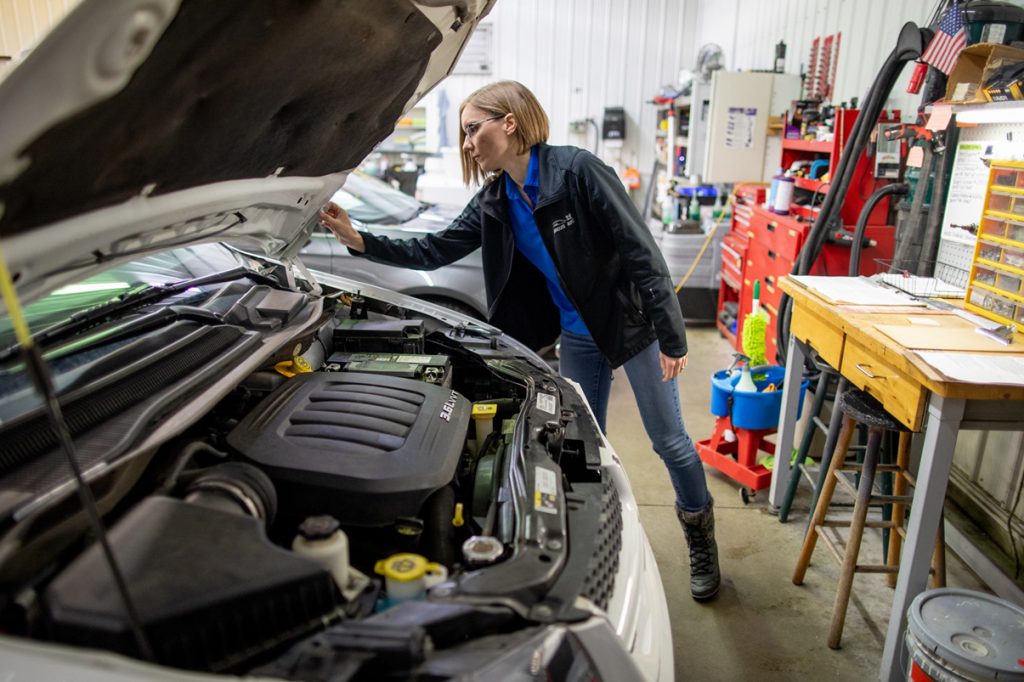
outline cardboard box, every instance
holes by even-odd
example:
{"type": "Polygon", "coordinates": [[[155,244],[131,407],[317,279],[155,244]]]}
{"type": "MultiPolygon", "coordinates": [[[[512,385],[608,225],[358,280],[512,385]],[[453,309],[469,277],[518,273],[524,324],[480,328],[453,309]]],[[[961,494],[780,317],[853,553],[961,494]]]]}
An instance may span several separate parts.
{"type": "Polygon", "coordinates": [[[983,86],[987,75],[1006,64],[1014,62],[1024,62],[1024,50],[998,44],[980,43],[966,48],[961,52],[956,65],[949,76],[944,101],[951,103],[983,103],[988,101],[983,92],[983,86]]]}
{"type": "Polygon", "coordinates": [[[1024,62],[1009,65],[998,72],[997,76],[986,82],[984,89],[984,95],[989,101],[996,102],[1014,101],[1024,99],[1024,62]]]}

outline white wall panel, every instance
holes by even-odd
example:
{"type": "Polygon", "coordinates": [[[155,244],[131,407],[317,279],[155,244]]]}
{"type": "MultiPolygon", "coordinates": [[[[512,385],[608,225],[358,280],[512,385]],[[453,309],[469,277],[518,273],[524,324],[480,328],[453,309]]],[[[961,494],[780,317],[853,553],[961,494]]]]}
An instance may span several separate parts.
{"type": "MultiPolygon", "coordinates": [[[[592,117],[599,127],[605,106],[624,106],[628,123],[626,142],[621,151],[621,160],[648,173],[654,161],[656,108],[648,102],[662,85],[675,82],[681,69],[692,68],[695,51],[697,0],[499,0],[487,20],[493,24],[495,40],[495,68],[493,76],[451,76],[438,87],[445,90],[452,104],[447,123],[450,139],[457,139],[458,105],[475,89],[492,81],[506,79],[518,80],[535,92],[551,118],[551,142],[555,144],[575,144],[593,149],[595,134],[592,126],[584,136],[570,132],[569,122],[592,117]]],[[[602,157],[610,156],[602,145],[602,157]]]]}
{"type": "MultiPolygon", "coordinates": [[[[29,49],[73,7],[77,4],[80,0],[0,0],[0,57],[18,58],[24,51],[29,49]]],[[[11,60],[3,59],[0,63],[0,78],[11,63],[11,60]]]]}
{"type": "MultiPolygon", "coordinates": [[[[718,43],[725,51],[727,69],[771,69],[774,63],[774,45],[781,40],[787,44],[785,72],[797,74],[807,69],[812,39],[842,32],[833,101],[837,103],[857,96],[861,100],[896,42],[901,27],[909,20],[923,26],[927,24],[934,10],[936,0],[775,0],[768,2],[757,0],[698,0],[696,46],[710,42],[718,43]]],[[[907,66],[892,92],[886,108],[902,108],[905,118],[912,118],[920,97],[905,92],[912,66],[907,66]]]]}

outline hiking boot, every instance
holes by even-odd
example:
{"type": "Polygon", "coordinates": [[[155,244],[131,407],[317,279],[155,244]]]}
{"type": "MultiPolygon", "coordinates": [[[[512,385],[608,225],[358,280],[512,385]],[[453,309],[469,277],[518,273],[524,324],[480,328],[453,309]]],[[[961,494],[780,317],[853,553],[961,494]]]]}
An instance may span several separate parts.
{"type": "Polygon", "coordinates": [[[676,506],[677,516],[684,530],[689,550],[691,578],[690,583],[691,595],[696,600],[708,600],[717,594],[721,581],[717,548],[714,533],[713,501],[710,497],[705,509],[694,512],[688,512],[676,506]]]}

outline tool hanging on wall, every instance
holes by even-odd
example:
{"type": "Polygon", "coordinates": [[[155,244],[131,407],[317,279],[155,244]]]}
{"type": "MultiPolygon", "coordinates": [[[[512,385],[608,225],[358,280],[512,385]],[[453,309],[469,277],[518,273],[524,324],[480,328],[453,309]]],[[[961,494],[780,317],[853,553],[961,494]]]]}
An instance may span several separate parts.
{"type": "Polygon", "coordinates": [[[907,175],[911,176],[913,167],[918,167],[917,178],[909,208],[900,212],[896,225],[896,250],[891,264],[894,268],[912,270],[921,276],[933,276],[941,233],[941,223],[945,202],[945,193],[951,158],[945,153],[948,146],[947,134],[952,140],[952,147],[956,144],[957,129],[953,128],[950,132],[928,129],[927,117],[921,112],[915,125],[904,124],[886,131],[886,137],[907,140],[911,151],[916,146],[921,149],[920,166],[913,166],[907,169],[907,175]]]}
{"type": "Polygon", "coordinates": [[[814,38],[811,44],[810,53],[808,60],[808,66],[806,74],[805,89],[804,95],[806,99],[811,100],[820,99],[819,87],[818,68],[819,50],[820,38],[814,38]]]}
{"type": "Polygon", "coordinates": [[[823,38],[818,37],[813,40],[811,45],[804,89],[806,100],[828,101],[833,94],[841,33],[837,33],[823,38]]]}

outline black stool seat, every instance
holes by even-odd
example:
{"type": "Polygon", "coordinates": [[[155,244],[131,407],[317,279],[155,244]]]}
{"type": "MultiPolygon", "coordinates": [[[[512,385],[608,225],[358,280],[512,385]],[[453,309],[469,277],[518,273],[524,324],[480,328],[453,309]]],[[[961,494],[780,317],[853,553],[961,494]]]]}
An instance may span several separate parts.
{"type": "Polygon", "coordinates": [[[883,429],[902,432],[909,431],[906,427],[887,412],[878,400],[861,390],[852,389],[844,392],[841,397],[839,408],[843,414],[850,417],[856,421],[869,427],[877,427],[883,429]]]}

